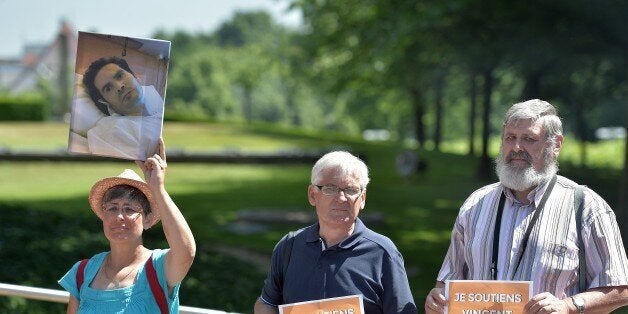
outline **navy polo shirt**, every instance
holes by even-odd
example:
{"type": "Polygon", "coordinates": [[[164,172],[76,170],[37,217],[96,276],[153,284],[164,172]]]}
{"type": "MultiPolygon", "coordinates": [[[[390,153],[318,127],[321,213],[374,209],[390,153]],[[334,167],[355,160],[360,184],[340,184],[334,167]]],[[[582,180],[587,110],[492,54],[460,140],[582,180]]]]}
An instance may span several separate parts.
{"type": "Polygon", "coordinates": [[[284,281],[282,275],[283,269],[282,254],[286,241],[286,237],[279,241],[273,252],[270,271],[262,291],[261,301],[274,306],[291,303],[351,295],[362,294],[364,302],[365,313],[416,313],[417,309],[411,294],[402,256],[390,239],[367,228],[361,221],[357,218],[353,234],[337,245],[326,248],[320,236],[318,223],[302,229],[295,237],[284,281]]]}

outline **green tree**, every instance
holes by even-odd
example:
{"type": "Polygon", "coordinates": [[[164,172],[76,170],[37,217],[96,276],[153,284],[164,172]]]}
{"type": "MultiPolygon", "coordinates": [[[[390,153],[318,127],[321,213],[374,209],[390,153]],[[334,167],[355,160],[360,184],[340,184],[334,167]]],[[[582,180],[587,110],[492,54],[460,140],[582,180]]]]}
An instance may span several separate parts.
{"type": "Polygon", "coordinates": [[[177,66],[171,68],[167,98],[166,117],[210,117],[218,119],[236,119],[239,115],[239,106],[231,90],[232,82],[226,71],[225,66],[230,57],[224,50],[213,47],[208,48],[191,53],[185,58],[178,61],[177,66]]]}
{"type": "Polygon", "coordinates": [[[243,11],[235,13],[232,19],[222,24],[214,34],[218,44],[224,47],[240,47],[252,44],[268,44],[274,40],[279,26],[275,24],[271,16],[266,11],[258,11],[246,12],[243,11]]]}
{"type": "MultiPolygon", "coordinates": [[[[398,107],[407,105],[408,109],[400,108],[395,112],[411,112],[414,136],[421,146],[425,141],[424,115],[427,110],[426,102],[428,91],[433,84],[430,73],[440,68],[447,67],[444,61],[447,55],[442,52],[448,47],[437,40],[437,31],[446,21],[439,19],[446,4],[435,1],[302,1],[292,1],[293,6],[302,9],[305,25],[306,49],[315,60],[313,70],[316,77],[325,84],[331,92],[338,94],[349,89],[377,91],[382,95],[405,95],[405,100],[398,102],[398,107]]],[[[362,104],[365,111],[376,112],[378,100],[373,100],[362,104]]],[[[391,113],[382,113],[381,118],[391,113]]]]}
{"type": "MultiPolygon", "coordinates": [[[[168,91],[171,116],[201,116],[222,119],[242,119],[248,122],[252,122],[256,103],[254,97],[258,94],[256,90],[265,78],[272,76],[273,66],[276,61],[271,57],[277,49],[278,38],[285,36],[286,31],[274,23],[270,15],[262,11],[256,12],[238,12],[231,19],[220,26],[214,33],[191,35],[180,31],[170,35],[163,32],[157,33],[161,38],[170,39],[173,43],[171,71],[168,91]]],[[[265,117],[278,115],[266,114],[265,117]]],[[[272,109],[283,108],[279,106],[272,109]]]]}
{"type": "Polygon", "coordinates": [[[238,85],[242,93],[242,107],[244,119],[248,123],[253,122],[253,113],[255,89],[259,86],[263,78],[269,74],[276,59],[270,58],[277,49],[277,38],[281,36],[282,29],[273,22],[272,18],[267,12],[261,11],[254,12],[237,12],[231,20],[221,25],[215,34],[218,44],[229,52],[230,58],[228,66],[233,82],[238,85]]]}

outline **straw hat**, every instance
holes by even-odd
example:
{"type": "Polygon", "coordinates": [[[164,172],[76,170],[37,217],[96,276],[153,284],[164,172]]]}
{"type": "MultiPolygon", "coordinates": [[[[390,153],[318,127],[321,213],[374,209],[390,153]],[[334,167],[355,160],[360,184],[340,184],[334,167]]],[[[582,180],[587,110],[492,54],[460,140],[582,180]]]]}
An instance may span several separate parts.
{"type": "Polygon", "coordinates": [[[102,212],[102,200],[105,193],[112,187],[120,185],[128,185],[136,188],[144,194],[149,202],[150,206],[150,210],[152,217],[152,222],[145,228],[147,229],[151,227],[159,221],[159,214],[154,210],[157,206],[156,203],[148,186],[140,176],[131,169],[125,169],[121,174],[115,177],[110,177],[102,179],[95,183],[92,187],[89,196],[89,202],[92,210],[99,218],[103,219],[102,212]]]}

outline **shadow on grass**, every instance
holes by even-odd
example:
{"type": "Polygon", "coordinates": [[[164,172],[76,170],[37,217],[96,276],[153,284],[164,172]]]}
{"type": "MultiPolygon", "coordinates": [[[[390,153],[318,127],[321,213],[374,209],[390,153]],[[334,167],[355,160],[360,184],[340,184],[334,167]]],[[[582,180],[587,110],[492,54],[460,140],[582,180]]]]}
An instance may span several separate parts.
{"type": "MultiPolygon", "coordinates": [[[[197,258],[181,290],[181,304],[228,311],[249,312],[263,284],[264,275],[248,263],[217,252],[216,247],[237,247],[269,256],[275,243],[287,232],[304,226],[284,225],[272,226],[265,232],[257,234],[236,234],[227,232],[226,226],[235,220],[238,210],[272,209],[277,211],[311,208],[307,202],[306,187],[309,182],[309,166],[226,166],[198,164],[182,164],[172,168],[169,190],[189,222],[197,240],[197,258]]],[[[419,152],[429,165],[426,172],[401,179],[395,171],[395,151],[387,147],[370,146],[353,151],[367,157],[373,180],[369,186],[366,211],[383,213],[384,224],[369,227],[391,238],[404,256],[412,290],[417,304],[422,305],[425,296],[433,284],[449,243],[449,235],[460,205],[472,191],[487,183],[477,180],[475,174],[477,158],[465,156],[432,152],[419,152]]],[[[60,289],[56,282],[75,261],[107,249],[100,223],[87,208],[86,196],[78,198],[33,199],[18,206],[0,206],[0,262],[10,267],[0,270],[0,282],[60,289]]],[[[604,169],[582,169],[561,163],[561,174],[595,190],[613,206],[617,199],[619,171],[604,169]]],[[[0,312],[52,312],[50,303],[29,301],[27,311],[21,298],[0,298],[0,312]]],[[[145,233],[145,242],[149,248],[165,247],[163,232],[159,226],[145,233]]]]}
{"type": "MultiPolygon", "coordinates": [[[[68,215],[47,211],[40,211],[12,206],[0,205],[0,260],[3,264],[0,268],[0,282],[13,284],[55,289],[62,289],[56,282],[77,260],[90,257],[99,252],[108,250],[108,244],[103,234],[100,221],[91,214],[81,215],[68,215]]],[[[259,295],[263,276],[249,264],[217,252],[213,250],[210,243],[199,243],[195,263],[181,286],[180,299],[182,305],[228,311],[249,312],[255,299],[259,295]]],[[[65,311],[65,305],[13,297],[0,297],[0,313],[60,313],[65,311]]],[[[144,240],[148,248],[167,247],[160,227],[145,233],[144,240]]]]}

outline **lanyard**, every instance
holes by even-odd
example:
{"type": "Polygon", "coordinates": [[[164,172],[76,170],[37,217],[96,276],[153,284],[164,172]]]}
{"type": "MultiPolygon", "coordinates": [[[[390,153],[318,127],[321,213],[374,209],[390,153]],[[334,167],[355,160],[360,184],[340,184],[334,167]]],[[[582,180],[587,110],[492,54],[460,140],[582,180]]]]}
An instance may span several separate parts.
{"type": "MultiPolygon", "coordinates": [[[[537,208],[536,209],[523,237],[520,252],[518,255],[515,265],[515,270],[513,274],[516,274],[522,258],[525,252],[529,238],[531,232],[556,182],[558,176],[554,175],[551,180],[537,208]]],[[[497,271],[498,249],[502,215],[505,201],[505,192],[502,192],[500,198],[494,231],[493,244],[493,250],[491,267],[490,269],[493,280],[497,280],[497,271]]]]}

